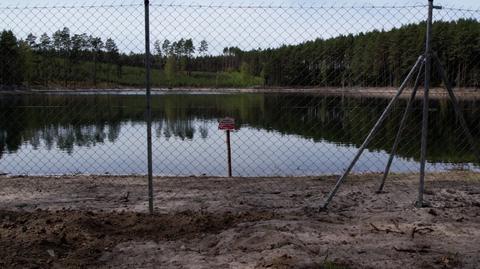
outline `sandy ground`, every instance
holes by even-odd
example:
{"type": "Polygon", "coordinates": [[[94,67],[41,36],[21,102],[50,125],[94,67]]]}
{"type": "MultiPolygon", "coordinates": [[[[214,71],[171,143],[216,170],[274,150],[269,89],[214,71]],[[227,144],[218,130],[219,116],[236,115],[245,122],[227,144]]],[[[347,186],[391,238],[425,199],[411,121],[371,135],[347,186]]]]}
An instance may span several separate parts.
{"type": "Polygon", "coordinates": [[[147,215],[146,179],[141,177],[76,176],[48,177],[0,177],[0,268],[76,268],[80,267],[115,268],[479,268],[480,261],[480,174],[470,172],[454,171],[428,176],[425,198],[432,203],[429,208],[414,208],[413,203],[417,194],[416,175],[395,175],[388,181],[383,195],[374,193],[378,185],[379,175],[366,175],[350,177],[326,212],[316,210],[334,183],[335,177],[313,178],[155,178],[155,215],[147,215]]]}

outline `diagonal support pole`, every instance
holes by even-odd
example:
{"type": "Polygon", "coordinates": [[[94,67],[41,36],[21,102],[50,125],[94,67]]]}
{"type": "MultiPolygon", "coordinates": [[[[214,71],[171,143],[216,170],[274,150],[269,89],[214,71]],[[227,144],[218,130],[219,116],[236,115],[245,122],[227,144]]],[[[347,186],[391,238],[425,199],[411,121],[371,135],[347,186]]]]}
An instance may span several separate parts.
{"type": "Polygon", "coordinates": [[[472,152],[480,163],[480,152],[475,143],[475,141],[472,135],[461,110],[459,106],[458,101],[454,93],[450,83],[446,75],[446,73],[437,55],[435,53],[433,56],[436,64],[437,70],[443,81],[445,87],[448,93],[453,106],[454,110],[462,128],[471,146],[472,152]]]}
{"type": "Polygon", "coordinates": [[[391,151],[384,173],[379,188],[376,193],[382,193],[384,185],[390,171],[391,166],[392,162],[397,150],[408,116],[411,110],[412,104],[416,96],[420,83],[420,81],[424,66],[423,62],[419,70],[411,95],[407,103],[404,113],[402,117],[396,137],[393,145],[391,151]]]}
{"type": "Polygon", "coordinates": [[[348,175],[360,157],[363,152],[379,129],[380,129],[381,125],[390,112],[393,105],[398,99],[402,93],[406,86],[409,81],[424,59],[424,55],[420,55],[416,62],[398,89],[397,93],[391,100],[378,120],[367,136],[365,140],[359,149],[353,160],[343,174],[337,181],[334,187],[328,196],[322,208],[326,209],[338,190],[340,186],[348,175]]]}

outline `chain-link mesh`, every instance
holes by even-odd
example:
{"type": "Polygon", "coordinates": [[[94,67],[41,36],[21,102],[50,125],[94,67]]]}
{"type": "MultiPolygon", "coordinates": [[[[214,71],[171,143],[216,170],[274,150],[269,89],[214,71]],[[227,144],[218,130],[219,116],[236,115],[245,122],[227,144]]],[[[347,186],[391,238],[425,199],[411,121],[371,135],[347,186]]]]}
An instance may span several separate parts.
{"type": "MultiPolygon", "coordinates": [[[[236,129],[231,135],[233,175],[249,177],[338,175],[344,171],[373,126],[425,47],[426,5],[396,6],[316,6],[312,7],[286,6],[247,6],[152,4],[150,10],[152,59],[153,173],[159,176],[225,176],[227,172],[225,132],[218,129],[218,121],[225,117],[235,118],[236,129]]],[[[147,165],[146,149],[145,94],[144,10],[142,4],[124,4],[90,6],[0,7],[0,28],[4,29],[0,38],[1,78],[0,119],[0,172],[12,175],[51,175],[76,174],[145,175],[147,165]]],[[[480,141],[480,11],[445,7],[434,12],[432,45],[445,67],[475,141],[480,141]]],[[[435,67],[432,78],[427,160],[428,176],[451,170],[473,171],[476,176],[480,168],[455,114],[435,67]]],[[[384,171],[413,82],[409,81],[407,89],[353,170],[353,174],[380,173],[384,171]]],[[[391,169],[392,173],[417,174],[419,168],[422,93],[419,89],[391,169]]],[[[265,181],[265,188],[283,190],[282,184],[265,181]]]]}

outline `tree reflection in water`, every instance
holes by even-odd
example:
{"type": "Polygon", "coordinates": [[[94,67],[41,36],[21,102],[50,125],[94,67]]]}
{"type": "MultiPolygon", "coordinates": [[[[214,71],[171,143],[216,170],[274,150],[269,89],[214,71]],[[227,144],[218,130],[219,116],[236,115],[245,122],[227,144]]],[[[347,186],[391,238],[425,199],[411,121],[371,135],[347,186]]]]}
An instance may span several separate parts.
{"type": "MultiPolygon", "coordinates": [[[[156,138],[175,139],[182,141],[199,141],[207,139],[212,135],[211,123],[226,116],[234,117],[239,126],[252,128],[264,134],[271,132],[281,133],[287,140],[289,135],[317,142],[325,141],[342,146],[359,146],[387,104],[389,99],[328,96],[312,94],[285,94],[277,93],[259,94],[175,94],[153,95],[153,116],[156,138]]],[[[95,151],[96,147],[107,142],[115,144],[122,135],[129,135],[131,140],[143,138],[144,132],[144,122],[145,100],[143,95],[97,94],[29,94],[21,95],[7,94],[0,99],[0,160],[6,154],[15,155],[22,147],[29,146],[33,149],[59,150],[71,154],[82,148],[95,151]],[[135,132],[123,132],[124,128],[136,127],[135,132]]],[[[460,129],[451,106],[447,100],[433,100],[430,121],[428,156],[430,162],[467,163],[475,160],[460,129]]],[[[410,117],[398,153],[401,157],[417,159],[419,155],[419,142],[421,115],[421,103],[419,99],[414,105],[414,112],[410,117]]],[[[377,137],[369,147],[371,151],[390,151],[406,100],[402,100],[394,109],[392,116],[387,119],[377,137]]],[[[480,101],[469,101],[463,100],[461,105],[476,141],[480,141],[480,101]]],[[[335,159],[335,152],[324,152],[331,155],[335,159]]],[[[105,152],[109,154],[121,154],[117,152],[105,152]]]]}

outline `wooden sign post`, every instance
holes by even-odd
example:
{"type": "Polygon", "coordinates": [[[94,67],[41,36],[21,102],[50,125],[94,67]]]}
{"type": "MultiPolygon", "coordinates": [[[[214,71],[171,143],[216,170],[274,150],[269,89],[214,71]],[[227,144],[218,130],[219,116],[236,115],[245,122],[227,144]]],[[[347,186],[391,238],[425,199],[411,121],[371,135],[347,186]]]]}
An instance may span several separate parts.
{"type": "Polygon", "coordinates": [[[227,153],[228,171],[228,176],[232,178],[232,171],[231,152],[230,132],[235,129],[235,120],[232,118],[227,117],[219,121],[219,130],[225,130],[226,132],[227,153]]]}

